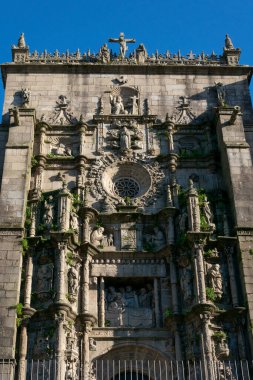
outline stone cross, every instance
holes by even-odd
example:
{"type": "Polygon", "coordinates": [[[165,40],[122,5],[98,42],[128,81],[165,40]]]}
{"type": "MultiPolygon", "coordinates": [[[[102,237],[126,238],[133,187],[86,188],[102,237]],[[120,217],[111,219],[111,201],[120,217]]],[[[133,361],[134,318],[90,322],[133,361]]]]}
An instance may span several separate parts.
{"type": "Polygon", "coordinates": [[[123,60],[125,57],[126,52],[128,49],[127,43],[134,43],[137,41],[134,39],[125,39],[124,37],[124,33],[120,33],[119,38],[111,38],[110,37],[109,42],[116,42],[120,44],[120,55],[123,60]]]}

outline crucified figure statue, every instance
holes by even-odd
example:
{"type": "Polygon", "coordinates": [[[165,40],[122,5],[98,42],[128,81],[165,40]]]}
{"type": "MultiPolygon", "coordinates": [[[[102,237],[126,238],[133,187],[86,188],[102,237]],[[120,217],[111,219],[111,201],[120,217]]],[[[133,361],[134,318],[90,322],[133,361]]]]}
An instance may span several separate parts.
{"type": "Polygon", "coordinates": [[[136,42],[135,39],[125,39],[124,37],[124,33],[120,33],[120,34],[119,38],[111,38],[110,37],[109,42],[116,42],[120,44],[120,55],[123,60],[125,57],[126,52],[128,49],[127,43],[134,43],[136,42]]]}

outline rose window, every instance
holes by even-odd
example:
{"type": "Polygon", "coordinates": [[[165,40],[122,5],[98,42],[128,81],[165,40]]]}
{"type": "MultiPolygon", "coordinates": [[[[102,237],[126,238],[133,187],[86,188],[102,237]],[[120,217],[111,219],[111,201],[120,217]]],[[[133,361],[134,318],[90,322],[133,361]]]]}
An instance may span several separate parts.
{"type": "Polygon", "coordinates": [[[134,179],[125,177],[126,178],[121,178],[116,180],[114,184],[114,191],[118,196],[123,197],[121,198],[128,197],[133,198],[138,196],[140,189],[139,185],[134,179]]]}

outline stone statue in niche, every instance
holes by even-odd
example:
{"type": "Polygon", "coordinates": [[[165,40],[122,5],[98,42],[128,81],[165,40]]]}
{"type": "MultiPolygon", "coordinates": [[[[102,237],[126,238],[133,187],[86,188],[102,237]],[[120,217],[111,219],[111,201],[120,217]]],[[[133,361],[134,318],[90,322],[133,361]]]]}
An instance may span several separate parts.
{"type": "Polygon", "coordinates": [[[163,233],[158,227],[154,227],[152,234],[151,234],[145,236],[145,241],[151,250],[152,248],[157,250],[161,248],[165,245],[165,238],[163,233]]]}
{"type": "Polygon", "coordinates": [[[213,214],[210,208],[210,204],[205,196],[203,204],[203,209],[202,207],[204,217],[208,225],[209,225],[210,231],[214,231],[216,227],[214,223],[213,222],[213,214]]]}
{"type": "Polygon", "coordinates": [[[107,234],[109,235],[104,234],[104,229],[103,227],[99,227],[95,229],[91,234],[90,240],[92,244],[99,248],[114,247],[114,237],[112,233],[107,234]]]}
{"type": "Polygon", "coordinates": [[[37,271],[37,275],[36,277],[37,281],[36,292],[39,293],[49,293],[52,289],[52,281],[53,269],[53,265],[51,264],[45,264],[39,266],[37,271]]]}
{"type": "Polygon", "coordinates": [[[225,107],[225,103],[226,93],[224,85],[220,82],[215,82],[215,86],[217,93],[218,101],[218,105],[223,107],[224,105],[225,107]]]}
{"type": "Polygon", "coordinates": [[[184,233],[186,229],[186,225],[188,217],[188,215],[185,209],[180,215],[179,214],[178,221],[179,229],[180,233],[184,233]]]}
{"type": "Polygon", "coordinates": [[[95,229],[91,234],[90,240],[93,245],[98,246],[96,247],[102,246],[103,241],[105,237],[104,233],[104,229],[103,227],[99,227],[95,229]]]}
{"type": "Polygon", "coordinates": [[[89,350],[92,351],[96,351],[96,342],[94,338],[90,338],[89,341],[89,350]]]}
{"type": "Polygon", "coordinates": [[[147,327],[152,327],[153,323],[153,307],[154,309],[153,290],[151,284],[147,284],[146,286],[136,290],[130,285],[125,286],[127,287],[120,287],[116,290],[114,286],[109,286],[106,290],[106,318],[109,322],[111,326],[147,327]]]}
{"type": "Polygon", "coordinates": [[[55,154],[61,156],[71,156],[72,154],[71,149],[69,147],[65,147],[64,144],[60,143],[56,150],[55,149],[55,154]]]}
{"type": "Polygon", "coordinates": [[[76,270],[72,267],[71,267],[68,272],[68,286],[69,300],[72,302],[74,302],[76,299],[78,287],[78,280],[76,270]]]}
{"type": "Polygon", "coordinates": [[[77,233],[79,230],[79,225],[78,216],[73,210],[70,214],[70,226],[73,231],[77,233]]]}
{"type": "Polygon", "coordinates": [[[22,88],[21,93],[22,102],[22,106],[27,107],[30,102],[31,95],[31,91],[27,88],[22,88]]]}
{"type": "Polygon", "coordinates": [[[214,264],[209,270],[208,272],[209,276],[209,281],[210,285],[214,290],[216,296],[219,301],[222,297],[223,293],[223,284],[222,277],[219,264],[214,264]]]}
{"type": "Polygon", "coordinates": [[[44,206],[44,210],[43,221],[46,226],[48,229],[52,226],[53,222],[54,212],[54,206],[52,200],[53,202],[53,196],[50,195],[47,202],[47,200],[45,200],[44,206]]]}
{"type": "Polygon", "coordinates": [[[111,113],[117,115],[121,114],[125,114],[125,111],[122,97],[119,95],[116,96],[110,95],[111,111],[111,113]]]}
{"type": "Polygon", "coordinates": [[[32,351],[34,360],[35,359],[48,359],[50,350],[49,337],[44,335],[46,334],[42,332],[44,331],[41,331],[36,338],[36,340],[32,351]]]}
{"type": "Polygon", "coordinates": [[[127,128],[125,127],[124,126],[120,132],[120,146],[121,150],[127,150],[131,148],[131,135],[127,128]]]}
{"type": "Polygon", "coordinates": [[[180,285],[182,293],[182,296],[185,303],[188,303],[192,301],[193,293],[193,275],[192,270],[190,265],[185,266],[187,267],[182,268],[180,278],[180,285]]]}
{"type": "Polygon", "coordinates": [[[114,246],[114,239],[113,234],[109,234],[107,240],[107,242],[109,247],[114,246]]]}

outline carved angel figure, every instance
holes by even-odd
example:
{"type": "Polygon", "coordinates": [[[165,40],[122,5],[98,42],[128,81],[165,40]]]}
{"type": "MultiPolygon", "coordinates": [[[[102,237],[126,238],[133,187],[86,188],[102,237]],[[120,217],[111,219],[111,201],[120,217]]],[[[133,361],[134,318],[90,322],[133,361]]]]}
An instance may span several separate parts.
{"type": "Polygon", "coordinates": [[[111,112],[113,113],[111,114],[125,114],[125,111],[123,101],[121,96],[114,96],[110,95],[110,100],[112,108],[111,112]]]}

